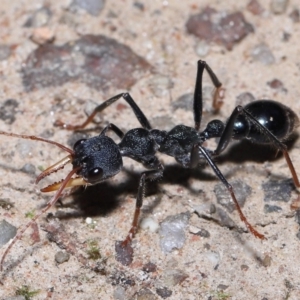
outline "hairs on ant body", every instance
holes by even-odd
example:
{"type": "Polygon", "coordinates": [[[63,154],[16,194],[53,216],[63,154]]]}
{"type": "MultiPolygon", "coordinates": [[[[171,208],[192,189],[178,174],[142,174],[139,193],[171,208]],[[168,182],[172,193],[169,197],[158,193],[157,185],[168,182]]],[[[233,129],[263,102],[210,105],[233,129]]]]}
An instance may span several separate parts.
{"type": "Polygon", "coordinates": [[[285,145],[283,141],[288,138],[299,124],[299,120],[296,114],[289,108],[282,104],[272,100],[259,100],[251,102],[244,107],[238,106],[234,109],[226,123],[219,120],[210,121],[202,132],[199,131],[202,117],[202,79],[204,70],[207,71],[216,89],[213,100],[213,106],[217,111],[222,103],[218,97],[222,89],[222,84],[206,62],[199,60],[198,64],[193,104],[194,122],[194,128],[179,124],[169,131],[153,129],[146,117],[129,93],[121,93],[107,100],[95,108],[92,114],[80,125],[70,125],[57,120],[54,125],[70,130],[79,130],[84,128],[92,121],[95,116],[113,103],[120,99],[124,99],[130,106],[142,127],[132,129],[124,133],[116,125],[111,123],[106,126],[99,135],[91,138],[78,140],[72,150],[56,142],[34,136],[22,135],[0,131],[1,135],[50,143],[69,153],[67,156],[41,173],[36,179],[36,183],[52,173],[61,169],[70,162],[74,167],[63,180],[43,188],[41,192],[49,192],[56,191],[56,193],[43,209],[27,224],[23,227],[11,241],[4,253],[0,262],[1,270],[5,258],[11,248],[22,236],[25,230],[61,198],[64,189],[77,186],[84,186],[98,184],[116,175],[121,171],[123,164],[122,157],[128,157],[142,164],[147,170],[141,173],[132,224],[128,234],[121,245],[124,247],[132,241],[138,229],[138,222],[145,192],[145,185],[148,180],[156,180],[162,177],[164,168],[156,155],[159,152],[174,157],[176,161],[185,168],[196,168],[202,162],[206,162],[227,189],[237,209],[240,218],[254,236],[260,239],[265,239],[264,235],[260,233],[250,224],[240,208],[233,189],[213,160],[225,150],[232,139],[238,140],[247,139],[260,144],[270,144],[283,153],[291,173],[295,186],[300,187],[299,180],[285,145]],[[220,138],[216,149],[212,150],[205,148],[202,143],[212,138],[220,138]],[[108,131],[112,131],[122,140],[118,143],[106,135],[108,131]]]}

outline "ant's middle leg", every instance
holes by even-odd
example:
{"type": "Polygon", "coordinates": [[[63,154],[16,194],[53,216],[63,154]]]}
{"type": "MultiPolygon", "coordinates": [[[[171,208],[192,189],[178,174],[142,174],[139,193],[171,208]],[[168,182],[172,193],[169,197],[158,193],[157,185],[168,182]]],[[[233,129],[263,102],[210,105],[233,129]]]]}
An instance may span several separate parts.
{"type": "Polygon", "coordinates": [[[64,129],[73,130],[77,130],[85,128],[92,121],[96,115],[102,111],[113,103],[122,98],[129,104],[137,118],[143,128],[150,130],[151,126],[148,120],[142,111],[130,95],[129,93],[121,93],[105,101],[96,107],[89,117],[81,124],[77,125],[73,125],[67,124],[59,120],[56,120],[54,124],[56,126],[63,127],[64,129]]]}
{"type": "Polygon", "coordinates": [[[203,89],[202,85],[203,73],[205,69],[208,73],[214,85],[216,90],[215,90],[213,98],[213,107],[216,111],[219,110],[223,103],[222,98],[222,84],[219,80],[218,78],[209,66],[205,61],[199,60],[198,62],[197,69],[197,73],[194,94],[193,109],[194,115],[195,129],[198,131],[200,127],[201,123],[203,106],[203,96],[202,89],[203,89]]]}
{"type": "Polygon", "coordinates": [[[240,218],[245,224],[251,233],[256,237],[261,239],[265,239],[264,235],[260,233],[249,223],[247,219],[243,213],[237,200],[232,186],[230,185],[224,176],[215,163],[214,163],[206,149],[203,147],[198,143],[197,143],[193,145],[193,146],[191,154],[191,167],[193,167],[197,165],[200,159],[200,155],[201,155],[201,159],[204,158],[208,163],[216,175],[221,181],[227,189],[230,194],[239,214],[240,218]]]}

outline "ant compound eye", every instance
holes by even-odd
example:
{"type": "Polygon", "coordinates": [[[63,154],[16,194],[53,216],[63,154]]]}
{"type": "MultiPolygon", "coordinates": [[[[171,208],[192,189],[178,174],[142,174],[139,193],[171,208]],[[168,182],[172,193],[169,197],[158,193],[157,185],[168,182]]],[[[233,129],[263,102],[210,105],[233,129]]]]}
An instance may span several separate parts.
{"type": "Polygon", "coordinates": [[[103,169],[101,168],[95,168],[91,170],[88,173],[88,181],[93,182],[97,182],[101,180],[103,175],[103,169]]]}
{"type": "Polygon", "coordinates": [[[74,149],[79,145],[85,142],[87,139],[81,139],[77,141],[76,141],[73,147],[73,149],[74,149]]]}

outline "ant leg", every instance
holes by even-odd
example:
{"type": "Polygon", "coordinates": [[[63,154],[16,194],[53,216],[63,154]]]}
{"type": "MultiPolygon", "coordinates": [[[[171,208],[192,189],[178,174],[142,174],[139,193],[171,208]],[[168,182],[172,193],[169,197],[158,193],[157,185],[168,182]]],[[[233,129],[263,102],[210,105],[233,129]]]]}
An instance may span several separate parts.
{"type": "Polygon", "coordinates": [[[250,122],[259,130],[261,134],[265,136],[278,150],[282,151],[293,178],[294,183],[296,187],[300,187],[299,179],[296,172],[293,164],[288,153],[286,145],[283,143],[254,117],[246,110],[241,106],[237,106],[232,113],[229,119],[221,136],[220,135],[220,140],[216,149],[213,153],[214,156],[219,154],[226,149],[232,137],[233,129],[236,118],[240,115],[244,115],[247,119],[250,122]]]}
{"type": "Polygon", "coordinates": [[[43,214],[51,207],[55,204],[60,197],[63,191],[66,187],[74,174],[79,171],[80,168],[75,168],[68,174],[61,184],[55,195],[53,197],[41,211],[29,222],[23,227],[11,241],[9,245],[2,256],[0,263],[0,271],[2,271],[5,258],[12,247],[18,240],[20,240],[27,228],[28,228],[33,224],[34,224],[37,219],[43,214]]]}
{"type": "Polygon", "coordinates": [[[236,207],[239,214],[240,218],[245,224],[251,233],[256,237],[261,239],[265,239],[264,235],[259,233],[248,221],[242,211],[234,193],[234,191],[232,187],[228,182],[215,163],[214,163],[209,154],[205,148],[201,146],[202,145],[198,143],[194,145],[191,154],[191,164],[197,164],[198,161],[201,153],[202,157],[203,156],[210,166],[216,175],[222,182],[226,187],[231,196],[232,199],[236,207]]]}
{"type": "Polygon", "coordinates": [[[288,166],[292,175],[294,183],[296,187],[300,187],[300,184],[299,179],[289,155],[287,150],[287,146],[283,143],[273,134],[266,128],[262,125],[261,125],[259,121],[255,118],[246,110],[241,106],[238,106],[237,109],[241,111],[241,113],[245,115],[250,122],[260,130],[262,134],[266,136],[276,148],[282,152],[286,160],[288,166]]]}
{"type": "Polygon", "coordinates": [[[207,71],[216,89],[213,99],[213,107],[215,110],[219,110],[223,102],[220,100],[223,96],[221,94],[221,88],[222,84],[209,66],[205,61],[199,60],[198,63],[196,81],[195,86],[193,106],[195,129],[198,131],[200,127],[202,115],[203,98],[202,91],[202,82],[204,69],[207,71]]]}
{"type": "Polygon", "coordinates": [[[131,228],[127,236],[123,242],[121,244],[123,248],[127,246],[131,242],[135,235],[137,231],[140,212],[142,206],[145,193],[145,186],[146,180],[155,180],[161,177],[162,177],[163,172],[163,168],[162,164],[158,162],[158,164],[157,169],[143,172],[140,179],[139,184],[138,192],[137,194],[135,210],[131,228]]]}
{"type": "Polygon", "coordinates": [[[33,140],[45,142],[56,146],[65,151],[71,154],[72,155],[74,155],[74,151],[73,150],[68,148],[63,145],[56,142],[39,137],[31,135],[16,134],[2,131],[0,131],[0,135],[4,135],[12,137],[16,137],[17,138],[33,140]]]}
{"type": "Polygon", "coordinates": [[[106,133],[108,130],[112,130],[118,137],[122,139],[124,136],[124,134],[121,129],[120,129],[115,125],[113,123],[109,123],[102,131],[100,134],[101,135],[106,135],[106,133]]]}
{"type": "MultiPolygon", "coordinates": [[[[220,139],[216,149],[214,150],[213,155],[216,156],[218,155],[226,149],[228,145],[231,140],[234,126],[236,119],[241,113],[241,106],[237,106],[233,111],[226,124],[224,130],[220,136],[220,139]]],[[[263,127],[264,129],[266,128],[264,127],[263,127]]]]}
{"type": "Polygon", "coordinates": [[[101,104],[95,108],[91,115],[81,124],[77,125],[72,125],[64,123],[60,120],[56,120],[54,124],[55,126],[59,126],[69,130],[76,130],[85,128],[93,119],[96,115],[96,114],[101,112],[102,111],[107,107],[121,98],[122,98],[129,104],[137,118],[143,128],[150,130],[151,129],[151,125],[142,111],[130,95],[129,93],[121,93],[105,101],[101,104]]]}

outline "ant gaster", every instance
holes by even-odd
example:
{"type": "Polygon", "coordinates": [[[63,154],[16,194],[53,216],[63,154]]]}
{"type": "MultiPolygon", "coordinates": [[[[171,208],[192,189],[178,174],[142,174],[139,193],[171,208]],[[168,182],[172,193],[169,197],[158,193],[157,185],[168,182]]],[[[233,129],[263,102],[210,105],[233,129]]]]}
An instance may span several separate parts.
{"type": "Polygon", "coordinates": [[[298,118],[292,110],[280,103],[270,100],[260,100],[251,102],[244,107],[237,106],[225,124],[219,120],[209,122],[203,132],[199,131],[202,115],[202,78],[204,70],[207,71],[216,89],[213,103],[214,109],[220,109],[221,102],[218,96],[221,91],[221,83],[206,62],[199,60],[198,65],[193,104],[194,120],[194,128],[183,125],[178,125],[173,128],[169,132],[152,128],[147,118],[132,98],[129,93],[121,93],[107,100],[95,108],[92,114],[80,125],[72,126],[56,120],[55,125],[71,130],[81,129],[90,123],[97,114],[116,101],[122,98],[129,104],[142,127],[132,129],[124,133],[114,124],[107,125],[98,136],[77,141],[72,150],[58,143],[34,136],[21,135],[0,131],[0,134],[15,137],[35,140],[53,144],[68,152],[68,156],[44,171],[37,177],[36,183],[48,175],[61,169],[68,163],[72,163],[73,167],[65,179],[58,183],[53,184],[41,190],[43,192],[58,191],[41,211],[26,225],[18,233],[12,240],[2,257],[0,264],[1,269],[8,252],[15,242],[20,239],[26,229],[53,205],[60,197],[64,189],[70,187],[91,185],[99,183],[118,174],[123,166],[122,157],[128,157],[142,164],[147,170],[141,174],[136,200],[136,205],[132,225],[126,238],[122,243],[124,247],[131,242],[137,231],[140,212],[143,202],[146,181],[160,179],[163,175],[163,166],[156,156],[157,151],[173,157],[185,168],[195,168],[203,161],[209,164],[216,175],[226,187],[236,207],[240,217],[252,234],[257,238],[264,239],[264,235],[260,233],[248,222],[241,209],[235,196],[234,191],[213,160],[225,150],[231,139],[241,140],[245,138],[261,144],[271,144],[283,153],[296,186],[300,187],[299,180],[288,153],[286,145],[281,142],[287,139],[299,124],[298,118]],[[215,150],[204,148],[203,143],[210,138],[220,138],[215,150]],[[113,131],[121,140],[118,144],[112,139],[106,135],[109,130],[113,131]]]}

